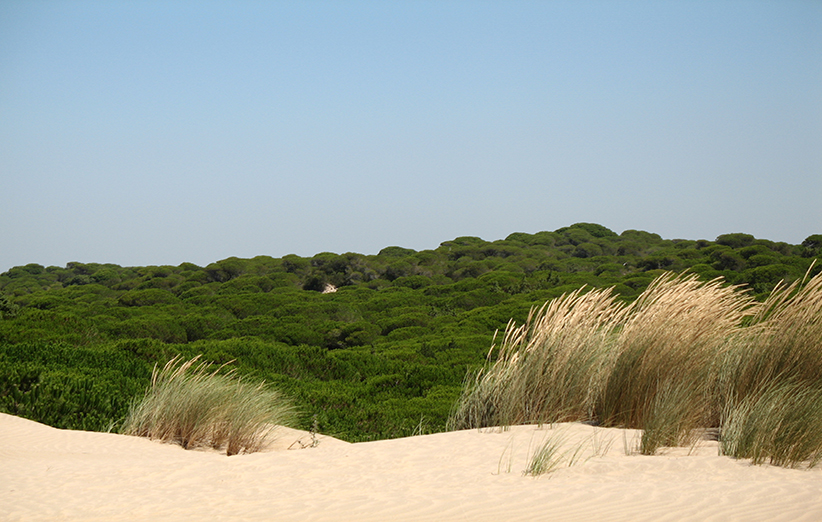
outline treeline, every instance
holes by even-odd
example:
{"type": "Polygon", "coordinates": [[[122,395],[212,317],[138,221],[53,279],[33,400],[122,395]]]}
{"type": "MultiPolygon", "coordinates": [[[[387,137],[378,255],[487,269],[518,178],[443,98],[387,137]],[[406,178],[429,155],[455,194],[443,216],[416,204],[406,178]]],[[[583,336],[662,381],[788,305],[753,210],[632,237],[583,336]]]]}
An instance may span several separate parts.
{"type": "Polygon", "coordinates": [[[187,262],[177,266],[121,267],[113,264],[69,263],[65,268],[28,264],[0,275],[0,409],[60,427],[102,430],[122,419],[129,401],[143,393],[153,366],[179,354],[189,357],[199,354],[216,363],[231,362],[240,374],[265,379],[293,397],[302,413],[301,427],[308,428],[316,418],[323,432],[353,441],[409,435],[419,431],[441,431],[467,371],[483,363],[495,330],[504,329],[509,320],[524,321],[531,307],[584,285],[612,288],[626,300],[634,298],[662,271],[691,271],[706,280],[721,276],[731,284],[747,285],[756,296],[764,296],[781,280],[792,281],[804,276],[813,260],[822,256],[822,235],[809,236],[800,246],[763,240],[741,233],[720,236],[714,241],[665,240],[656,234],[631,230],[618,234],[600,225],[581,223],[550,232],[512,234],[503,240],[490,242],[474,237],[461,237],[424,251],[389,246],[376,255],[322,253],[309,258],[290,255],[279,258],[227,259],[202,267],[187,262]]]}

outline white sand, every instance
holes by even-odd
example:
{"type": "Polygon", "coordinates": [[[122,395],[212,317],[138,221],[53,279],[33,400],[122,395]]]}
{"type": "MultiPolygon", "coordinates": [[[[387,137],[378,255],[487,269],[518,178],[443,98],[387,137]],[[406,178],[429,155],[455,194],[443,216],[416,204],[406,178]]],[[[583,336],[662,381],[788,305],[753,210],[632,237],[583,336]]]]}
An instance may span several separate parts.
{"type": "Polygon", "coordinates": [[[681,448],[655,457],[625,455],[625,448],[633,443],[636,432],[569,424],[541,428],[526,426],[504,430],[466,431],[368,443],[350,444],[323,436],[316,448],[285,450],[300,437],[304,445],[312,439],[304,432],[285,430],[276,445],[266,452],[228,457],[213,452],[193,451],[144,439],[113,434],[60,430],[0,413],[0,521],[216,520],[221,521],[452,521],[565,520],[822,521],[822,471],[757,466],[718,455],[716,442],[705,442],[690,456],[681,448]],[[582,447],[584,461],[538,478],[523,476],[529,447],[556,433],[566,437],[566,448],[582,447]],[[602,452],[610,446],[605,456],[590,456],[596,446],[602,452]]]}

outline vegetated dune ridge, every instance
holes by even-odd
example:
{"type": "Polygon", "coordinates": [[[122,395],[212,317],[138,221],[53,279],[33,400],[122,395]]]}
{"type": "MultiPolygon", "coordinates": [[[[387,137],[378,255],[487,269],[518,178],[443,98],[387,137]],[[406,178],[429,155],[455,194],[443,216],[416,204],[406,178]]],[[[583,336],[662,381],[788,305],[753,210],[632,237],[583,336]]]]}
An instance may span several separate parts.
{"type": "Polygon", "coordinates": [[[266,452],[228,457],[213,451],[187,451],[177,446],[117,434],[61,430],[0,413],[0,519],[5,521],[218,520],[340,521],[575,520],[813,521],[822,519],[822,471],[754,465],[718,455],[717,442],[704,441],[690,454],[687,448],[672,449],[659,456],[626,455],[637,441],[637,431],[599,428],[578,424],[471,430],[353,444],[318,435],[316,447],[286,450],[310,445],[310,434],[286,429],[266,452]],[[537,477],[523,475],[529,456],[545,439],[564,442],[559,453],[568,450],[556,471],[537,477]]]}

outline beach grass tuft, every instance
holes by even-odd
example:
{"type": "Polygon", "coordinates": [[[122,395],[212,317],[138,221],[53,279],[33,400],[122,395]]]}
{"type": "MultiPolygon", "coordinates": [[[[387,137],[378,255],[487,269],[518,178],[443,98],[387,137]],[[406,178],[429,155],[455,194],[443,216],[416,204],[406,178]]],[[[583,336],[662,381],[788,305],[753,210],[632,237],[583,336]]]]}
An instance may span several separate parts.
{"type": "Polygon", "coordinates": [[[561,428],[559,429],[551,429],[540,444],[532,451],[530,444],[527,457],[526,468],[522,474],[536,477],[551,473],[561,468],[579,465],[593,458],[606,456],[613,443],[613,439],[604,440],[598,433],[596,427],[589,437],[584,438],[568,445],[570,437],[568,431],[561,428]]]}
{"type": "Polygon", "coordinates": [[[538,310],[532,310],[526,323],[520,326],[510,322],[498,350],[496,360],[491,362],[495,346],[489,353],[489,364],[467,379],[465,389],[450,418],[449,425],[452,429],[585,420],[591,417],[601,389],[605,383],[616,331],[620,327],[627,309],[616,300],[609,289],[587,291],[583,288],[547,303],[538,310]]]}
{"type": "Polygon", "coordinates": [[[141,436],[181,445],[185,449],[208,447],[224,450],[229,455],[259,451],[275,426],[285,424],[291,419],[292,409],[279,393],[262,384],[251,384],[239,378],[230,371],[224,372],[224,366],[213,369],[198,356],[186,361],[179,356],[172,359],[161,369],[154,368],[151,385],[142,399],[132,405],[120,431],[125,434],[141,436]]]}
{"type": "MultiPolygon", "coordinates": [[[[667,274],[658,277],[631,305],[621,304],[609,290],[578,290],[551,301],[530,313],[525,325],[508,324],[499,348],[493,344],[485,367],[469,377],[448,423],[451,429],[584,420],[602,426],[643,430],[638,449],[641,454],[655,454],[661,447],[691,445],[707,427],[721,432],[721,448],[728,455],[787,466],[822,462],[822,274],[788,285],[778,285],[763,304],[756,302],[744,288],[725,284],[721,279],[703,282],[694,275],[667,274]]],[[[552,461],[551,445],[535,455],[537,469],[552,461]]]]}
{"type": "Polygon", "coordinates": [[[563,461],[566,457],[565,453],[561,451],[563,445],[565,441],[564,437],[551,436],[537,446],[535,450],[529,456],[526,469],[524,470],[523,474],[537,477],[554,471],[563,465],[563,461]]]}
{"type": "Polygon", "coordinates": [[[595,418],[603,425],[645,430],[639,452],[652,455],[660,446],[672,446],[690,443],[692,431],[709,423],[714,416],[711,408],[715,361],[746,318],[757,311],[753,299],[736,287],[723,285],[720,279],[702,283],[693,275],[678,276],[666,274],[656,279],[633,304],[615,346],[615,360],[610,367],[607,383],[601,395],[595,418]]]}
{"type": "Polygon", "coordinates": [[[769,462],[776,465],[795,467],[804,464],[815,467],[822,459],[822,273],[808,280],[779,286],[772,292],[743,338],[725,358],[723,370],[725,381],[722,388],[725,415],[722,424],[722,449],[725,454],[741,458],[749,458],[756,463],[769,462]]]}
{"type": "Polygon", "coordinates": [[[749,458],[755,464],[769,463],[780,466],[793,467],[804,465],[811,467],[818,465],[822,458],[822,389],[791,382],[778,382],[754,394],[750,395],[730,409],[723,427],[721,453],[738,458],[749,458]]]}

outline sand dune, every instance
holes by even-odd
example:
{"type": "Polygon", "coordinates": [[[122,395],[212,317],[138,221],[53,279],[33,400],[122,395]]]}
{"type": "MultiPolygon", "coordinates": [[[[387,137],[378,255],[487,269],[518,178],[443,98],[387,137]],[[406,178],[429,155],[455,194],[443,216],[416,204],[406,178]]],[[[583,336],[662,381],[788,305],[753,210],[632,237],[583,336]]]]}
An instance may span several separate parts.
{"type": "Polygon", "coordinates": [[[318,446],[299,449],[312,439],[303,431],[283,429],[277,442],[266,452],[228,457],[211,451],[191,451],[144,439],[113,434],[60,430],[0,413],[0,521],[218,520],[338,521],[577,520],[822,521],[822,471],[759,466],[719,456],[716,442],[704,442],[690,455],[682,448],[657,457],[625,455],[638,433],[628,430],[604,429],[577,424],[514,427],[509,430],[472,430],[366,443],[351,444],[320,435],[318,446]],[[579,462],[538,478],[522,475],[529,452],[548,436],[564,437],[564,448],[578,450],[579,462]]]}

